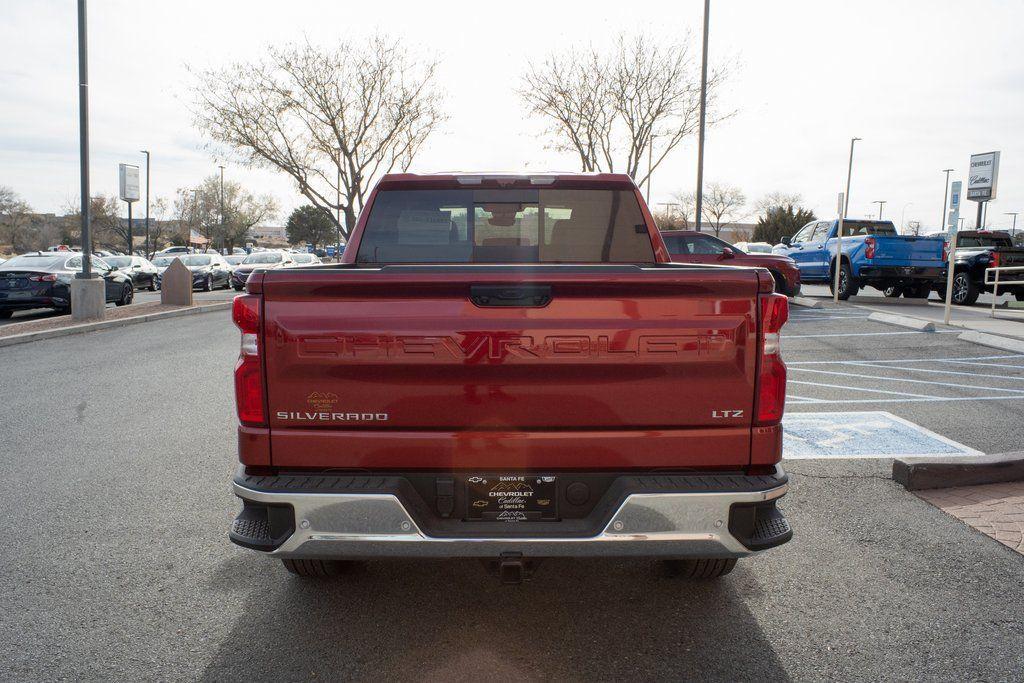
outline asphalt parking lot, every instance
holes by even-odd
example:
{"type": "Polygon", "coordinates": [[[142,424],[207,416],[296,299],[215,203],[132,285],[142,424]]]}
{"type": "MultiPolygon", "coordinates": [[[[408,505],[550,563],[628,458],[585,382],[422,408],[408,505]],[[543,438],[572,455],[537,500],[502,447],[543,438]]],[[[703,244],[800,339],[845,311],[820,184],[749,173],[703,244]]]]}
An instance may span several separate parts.
{"type": "MultiPolygon", "coordinates": [[[[286,574],[277,563],[228,544],[226,530],[238,507],[227,486],[236,461],[231,374],[239,340],[224,311],[0,348],[0,509],[9,539],[0,572],[0,679],[13,680],[485,679],[966,680],[1013,680],[1024,670],[1024,558],[902,490],[889,479],[889,459],[788,459],[793,486],[783,505],[796,531],[792,543],[746,561],[720,583],[687,583],[661,577],[646,562],[548,560],[523,587],[501,587],[474,562],[376,563],[335,583],[308,582],[286,574]]],[[[957,341],[955,334],[910,332],[867,320],[862,308],[794,309],[782,343],[790,371],[789,415],[829,412],[884,411],[973,450],[994,453],[1018,447],[1024,392],[1024,357],[957,341]]]]}

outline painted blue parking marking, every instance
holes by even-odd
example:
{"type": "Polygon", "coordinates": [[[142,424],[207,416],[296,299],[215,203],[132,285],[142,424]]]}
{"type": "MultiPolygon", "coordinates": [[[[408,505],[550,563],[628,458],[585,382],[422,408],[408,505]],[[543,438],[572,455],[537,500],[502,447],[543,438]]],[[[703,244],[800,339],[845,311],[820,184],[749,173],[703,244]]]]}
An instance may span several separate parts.
{"type": "Polygon", "coordinates": [[[908,456],[977,456],[981,453],[885,411],[859,412],[793,413],[786,415],[783,421],[783,456],[787,459],[801,459],[892,458],[908,456]]]}

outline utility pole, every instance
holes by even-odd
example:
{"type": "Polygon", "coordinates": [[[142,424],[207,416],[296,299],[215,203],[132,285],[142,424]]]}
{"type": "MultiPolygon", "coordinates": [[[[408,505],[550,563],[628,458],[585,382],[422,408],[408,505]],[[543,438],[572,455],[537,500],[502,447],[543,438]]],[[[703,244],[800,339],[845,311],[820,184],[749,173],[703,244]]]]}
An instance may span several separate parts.
{"type": "Polygon", "coordinates": [[[939,227],[941,231],[945,230],[947,219],[946,217],[949,185],[949,174],[955,169],[949,168],[941,170],[945,173],[944,190],[944,195],[941,220],[940,219],[939,227]]]}
{"type": "Polygon", "coordinates": [[[341,184],[341,157],[342,151],[339,147],[337,161],[337,177],[336,192],[337,214],[337,238],[335,254],[335,261],[340,263],[341,253],[341,223],[342,219],[341,196],[340,188],[341,184]]]}
{"type": "Polygon", "coordinates": [[[150,152],[147,150],[139,150],[146,155],[146,190],[145,201],[146,205],[145,226],[145,250],[147,259],[151,257],[150,236],[150,152]]]}
{"type": "Polygon", "coordinates": [[[845,219],[848,214],[849,199],[852,174],[852,162],[855,142],[863,139],[857,137],[851,138],[848,166],[848,172],[842,217],[845,219]]]}
{"type": "Polygon", "coordinates": [[[698,154],[697,183],[695,207],[696,213],[695,219],[697,232],[701,232],[701,221],[703,197],[703,170],[706,112],[707,68],[709,24],[710,0],[705,0],[704,7],[701,80],[699,119],[698,154]]]}
{"type": "Polygon", "coordinates": [[[1015,237],[1016,218],[1019,212],[1005,212],[1004,216],[1005,215],[1009,215],[1013,217],[1011,232],[1011,237],[1015,237]]]}
{"type": "Polygon", "coordinates": [[[871,203],[879,204],[879,211],[878,220],[881,220],[882,218],[884,204],[887,203],[887,200],[876,200],[871,203]]]}
{"type": "Polygon", "coordinates": [[[223,250],[226,231],[225,221],[224,198],[224,165],[219,165],[220,173],[220,213],[221,235],[221,247],[223,250]]]}
{"type": "Polygon", "coordinates": [[[90,211],[91,207],[89,159],[88,72],[87,14],[86,0],[78,0],[78,39],[80,150],[81,237],[82,242],[83,262],[82,272],[76,276],[85,279],[90,279],[94,277],[91,266],[91,220],[90,211]]]}

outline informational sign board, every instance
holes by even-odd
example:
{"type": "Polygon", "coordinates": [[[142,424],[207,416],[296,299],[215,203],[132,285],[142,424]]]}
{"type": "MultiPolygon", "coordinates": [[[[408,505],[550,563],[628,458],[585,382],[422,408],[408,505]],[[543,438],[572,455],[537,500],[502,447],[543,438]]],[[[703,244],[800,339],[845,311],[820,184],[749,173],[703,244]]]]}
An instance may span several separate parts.
{"type": "Polygon", "coordinates": [[[121,200],[128,202],[138,201],[140,198],[140,189],[139,170],[138,166],[121,163],[119,166],[119,195],[121,200]]]}
{"type": "Polygon", "coordinates": [[[979,202],[989,201],[996,198],[996,194],[1000,155],[999,151],[972,155],[970,159],[967,199],[979,202]]]}
{"type": "Polygon", "coordinates": [[[962,181],[954,181],[951,186],[951,194],[950,205],[947,220],[947,233],[951,235],[955,234],[958,229],[959,214],[962,189],[962,181]]]}

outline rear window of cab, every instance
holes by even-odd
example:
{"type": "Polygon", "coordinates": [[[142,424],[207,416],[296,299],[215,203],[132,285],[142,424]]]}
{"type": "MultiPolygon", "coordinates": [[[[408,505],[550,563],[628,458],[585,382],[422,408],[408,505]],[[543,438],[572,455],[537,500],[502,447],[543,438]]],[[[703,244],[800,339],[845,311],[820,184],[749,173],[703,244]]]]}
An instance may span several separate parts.
{"type": "Polygon", "coordinates": [[[631,190],[569,189],[428,189],[420,190],[385,190],[378,193],[371,207],[356,258],[357,263],[376,264],[426,263],[653,263],[655,259],[652,243],[636,196],[631,190]]]}

